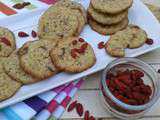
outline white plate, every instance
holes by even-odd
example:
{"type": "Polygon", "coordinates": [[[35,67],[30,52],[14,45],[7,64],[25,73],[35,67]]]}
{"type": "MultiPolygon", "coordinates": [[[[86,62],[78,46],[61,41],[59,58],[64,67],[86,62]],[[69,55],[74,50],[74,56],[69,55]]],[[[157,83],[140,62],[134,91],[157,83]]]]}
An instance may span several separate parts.
{"type": "MultiPolygon", "coordinates": [[[[50,90],[50,89],[79,78],[96,72],[101,70],[104,69],[107,64],[114,59],[106,54],[104,50],[100,50],[97,48],[97,44],[101,41],[107,41],[109,37],[110,36],[103,36],[91,30],[91,28],[87,25],[86,24],[85,28],[82,33],[81,36],[82,37],[91,44],[94,49],[97,58],[97,62],[96,63],[93,67],[81,73],[75,74],[60,73],[55,76],[41,82],[36,83],[31,85],[24,86],[11,98],[0,103],[0,108],[10,105],[28,98],[32,96],[36,95],[45,91],[50,90]]],[[[139,0],[134,0],[134,2],[132,8],[130,8],[129,13],[129,17],[130,23],[135,24],[143,28],[147,33],[150,38],[154,39],[154,43],[152,46],[144,45],[143,47],[136,49],[131,50],[127,49],[126,52],[126,56],[129,57],[134,57],[145,53],[153,50],[160,47],[160,34],[159,36],[160,30],[160,25],[158,21],[157,20],[143,3],[139,0]]],[[[35,30],[37,29],[37,25],[38,21],[39,18],[42,13],[42,11],[34,11],[31,15],[31,13],[19,16],[14,16],[6,19],[0,20],[0,25],[6,27],[7,27],[13,31],[14,31],[15,35],[17,35],[18,31],[25,31],[29,33],[34,29],[35,30]]],[[[30,38],[25,39],[19,38],[17,36],[17,46],[18,48],[22,46],[26,41],[31,40],[30,38]]],[[[86,8],[89,4],[89,0],[78,0],[78,2],[82,3],[86,8]]]]}

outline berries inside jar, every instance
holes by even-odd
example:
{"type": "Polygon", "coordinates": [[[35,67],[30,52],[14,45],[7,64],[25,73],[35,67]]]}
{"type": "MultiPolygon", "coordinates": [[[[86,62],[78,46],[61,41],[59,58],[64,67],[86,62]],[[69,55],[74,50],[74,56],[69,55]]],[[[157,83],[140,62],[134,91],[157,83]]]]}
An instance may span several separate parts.
{"type": "Polygon", "coordinates": [[[151,97],[152,93],[152,90],[150,85],[145,84],[144,79],[144,72],[137,69],[131,69],[133,70],[126,69],[128,70],[121,71],[117,71],[114,73],[108,73],[106,77],[106,83],[111,93],[118,99],[122,102],[123,102],[130,105],[142,105],[148,103],[151,97]]]}

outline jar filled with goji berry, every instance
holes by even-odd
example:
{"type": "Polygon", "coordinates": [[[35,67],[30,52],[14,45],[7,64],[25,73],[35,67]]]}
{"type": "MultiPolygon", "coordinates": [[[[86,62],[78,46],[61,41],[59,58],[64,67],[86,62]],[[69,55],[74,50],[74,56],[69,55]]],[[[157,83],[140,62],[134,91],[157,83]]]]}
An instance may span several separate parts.
{"type": "Polygon", "coordinates": [[[104,70],[102,74],[102,77],[100,87],[101,90],[100,95],[104,105],[111,114],[118,118],[122,119],[133,120],[141,117],[155,104],[158,99],[160,95],[160,83],[158,79],[157,73],[155,71],[151,66],[140,60],[133,58],[121,58],[113,61],[109,64],[107,66],[104,70]]]}

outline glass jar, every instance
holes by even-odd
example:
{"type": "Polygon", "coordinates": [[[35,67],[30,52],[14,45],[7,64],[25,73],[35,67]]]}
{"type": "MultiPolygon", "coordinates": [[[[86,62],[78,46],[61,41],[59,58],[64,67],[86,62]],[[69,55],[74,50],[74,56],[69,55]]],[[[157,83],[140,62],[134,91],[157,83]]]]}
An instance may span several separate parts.
{"type": "Polygon", "coordinates": [[[113,61],[109,64],[107,66],[104,70],[102,74],[102,76],[100,86],[101,91],[100,93],[100,97],[106,109],[114,116],[121,119],[132,120],[142,117],[156,102],[158,99],[160,95],[160,82],[159,82],[157,74],[153,68],[149,65],[140,60],[133,58],[121,58],[113,61]],[[141,105],[130,105],[123,102],[116,98],[109,89],[106,83],[106,77],[108,73],[112,73],[113,72],[126,70],[128,69],[132,70],[133,69],[137,69],[144,72],[144,75],[143,80],[145,84],[150,86],[152,90],[152,95],[150,96],[150,100],[148,103],[141,105]]]}

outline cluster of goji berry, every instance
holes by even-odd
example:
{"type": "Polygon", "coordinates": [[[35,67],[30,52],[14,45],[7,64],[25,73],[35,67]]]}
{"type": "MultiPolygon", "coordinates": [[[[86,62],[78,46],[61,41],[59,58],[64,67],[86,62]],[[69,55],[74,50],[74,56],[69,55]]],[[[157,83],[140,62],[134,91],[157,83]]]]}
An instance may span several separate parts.
{"type": "Polygon", "coordinates": [[[149,102],[151,94],[152,94],[152,90],[150,86],[149,85],[145,85],[143,80],[142,77],[144,77],[144,73],[142,71],[136,70],[127,70],[123,72],[117,72],[116,76],[111,73],[107,74],[106,81],[107,84],[109,89],[113,95],[121,101],[127,104],[132,105],[142,105],[147,103],[148,102],[149,102]]]}
{"type": "Polygon", "coordinates": [[[82,104],[77,102],[78,101],[73,101],[75,102],[72,102],[69,106],[67,111],[70,112],[74,110],[75,108],[77,113],[81,118],[83,114],[83,112],[84,114],[84,120],[94,120],[96,119],[92,116],[91,116],[89,111],[87,110],[86,109],[85,114],[84,111],[84,108],[82,104]]]}
{"type": "Polygon", "coordinates": [[[77,40],[79,41],[75,40],[71,43],[74,45],[78,44],[77,43],[78,41],[84,43],[83,42],[85,43],[81,45],[80,48],[75,48],[71,49],[71,54],[72,58],[76,58],[77,57],[77,53],[82,54],[84,53],[87,48],[88,44],[88,43],[85,42],[83,38],[79,38],[79,40],[77,40]]]}

